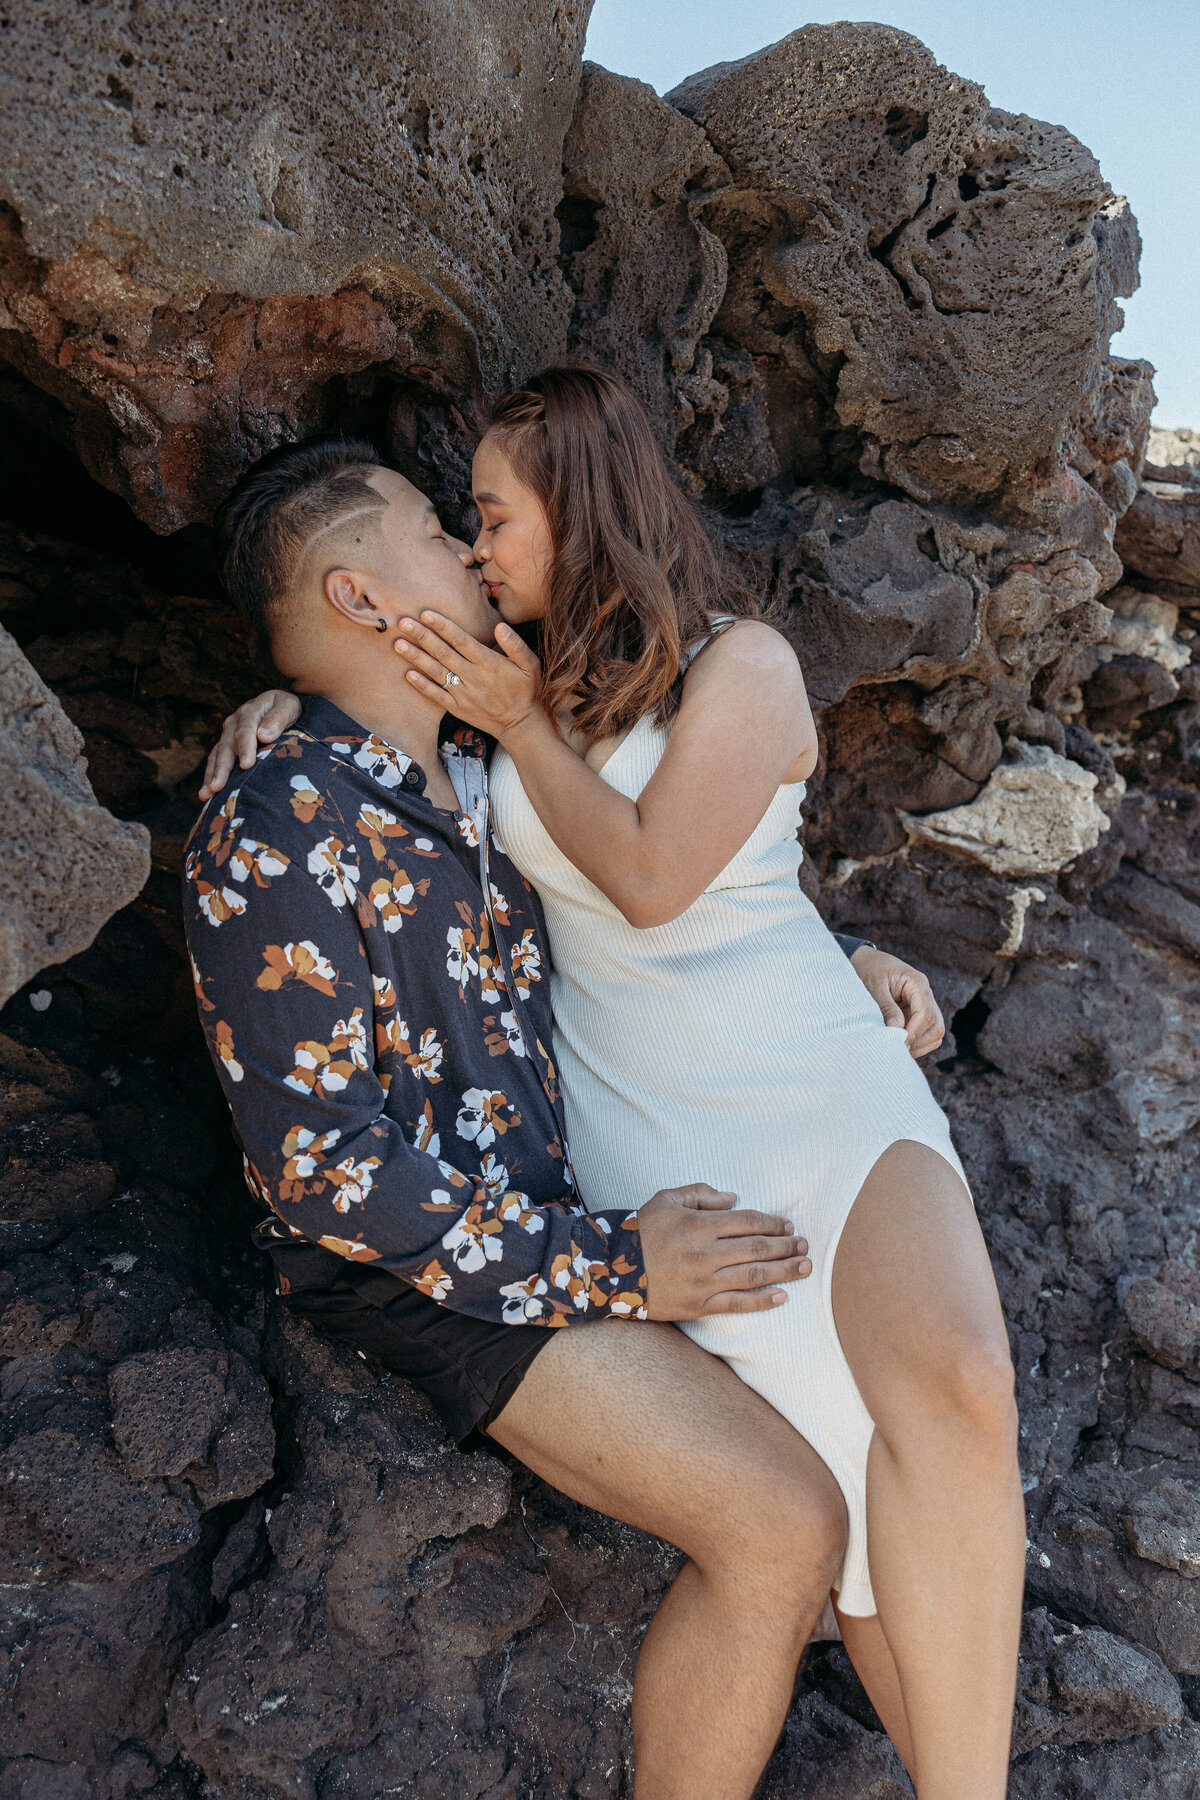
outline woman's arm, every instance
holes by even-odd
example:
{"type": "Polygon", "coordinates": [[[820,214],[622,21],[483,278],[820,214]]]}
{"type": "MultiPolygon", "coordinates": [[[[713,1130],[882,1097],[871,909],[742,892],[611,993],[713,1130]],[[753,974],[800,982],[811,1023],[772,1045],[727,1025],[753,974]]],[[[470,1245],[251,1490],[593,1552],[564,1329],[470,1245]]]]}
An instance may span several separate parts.
{"type": "Polygon", "coordinates": [[[271,743],[300,716],[301,702],[291,690],[271,689],[244,703],[224,721],[220,738],[208,755],[199,796],[204,802],[222,788],[236,764],[247,770],[254,765],[260,746],[271,743]]]}
{"type": "Polygon", "coordinates": [[[562,852],[639,928],[660,925],[677,917],[696,899],[750,837],[784,778],[802,779],[816,762],[816,734],[796,657],[781,635],[758,621],[742,621],[716,638],[696,659],[685,680],[681,705],[660,764],[636,802],[617,792],[570,747],[536,701],[537,660],[514,631],[502,626],[495,636],[506,655],[498,656],[437,615],[425,614],[421,625],[407,620],[399,628],[408,638],[409,679],[432,697],[443,697],[445,669],[459,677],[451,703],[456,715],[496,736],[513,758],[536,814],[562,852]]]}

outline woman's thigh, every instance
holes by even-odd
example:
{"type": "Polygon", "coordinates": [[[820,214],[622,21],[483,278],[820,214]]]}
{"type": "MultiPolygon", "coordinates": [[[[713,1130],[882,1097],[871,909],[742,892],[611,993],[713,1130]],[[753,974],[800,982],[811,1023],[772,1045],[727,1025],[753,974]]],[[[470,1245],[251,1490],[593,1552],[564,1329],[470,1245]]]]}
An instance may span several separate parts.
{"type": "Polygon", "coordinates": [[[951,1164],[926,1146],[908,1140],[892,1144],[874,1165],[849,1214],[836,1254],[832,1282],[834,1317],[840,1339],[865,1405],[878,1428],[948,1406],[1010,1408],[1012,1388],[1011,1362],[1001,1306],[984,1239],[967,1189],[951,1164]]]}
{"type": "Polygon", "coordinates": [[[844,1537],[844,1508],[839,1491],[825,1464],[790,1425],[726,1366],[669,1325],[616,1320],[564,1329],[535,1358],[512,1398],[489,1429],[491,1436],[557,1489],[597,1510],[665,1538],[693,1556],[717,1540],[736,1544],[771,1537],[785,1563],[819,1542],[839,1550],[844,1537]]]}

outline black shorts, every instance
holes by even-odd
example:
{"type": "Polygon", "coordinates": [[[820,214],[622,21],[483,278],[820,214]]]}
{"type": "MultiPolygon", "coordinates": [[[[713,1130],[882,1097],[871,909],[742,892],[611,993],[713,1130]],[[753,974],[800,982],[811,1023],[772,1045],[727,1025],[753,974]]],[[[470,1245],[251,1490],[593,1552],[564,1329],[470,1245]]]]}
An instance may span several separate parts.
{"type": "Polygon", "coordinates": [[[477,1439],[508,1402],[533,1359],[554,1334],[549,1330],[525,1324],[509,1325],[486,1322],[441,1306],[398,1277],[367,1268],[352,1268],[326,1289],[290,1292],[283,1303],[328,1336],[375,1359],[413,1383],[430,1400],[453,1439],[463,1448],[477,1439]]]}

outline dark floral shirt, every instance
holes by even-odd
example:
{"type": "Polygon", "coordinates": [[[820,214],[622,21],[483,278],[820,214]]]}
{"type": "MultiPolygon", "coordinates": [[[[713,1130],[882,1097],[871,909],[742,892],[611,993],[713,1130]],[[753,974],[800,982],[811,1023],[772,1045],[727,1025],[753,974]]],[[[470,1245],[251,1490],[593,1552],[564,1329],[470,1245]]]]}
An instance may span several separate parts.
{"type": "MultiPolygon", "coordinates": [[[[322,699],[309,699],[298,721],[228,793],[210,800],[191,835],[185,865],[185,920],[202,1023],[243,1147],[248,1184],[272,1212],[257,1232],[289,1290],[289,1246],[323,1250],[304,1285],[329,1285],[347,1260],[391,1271],[448,1308],[496,1322],[555,1326],[607,1316],[645,1317],[645,1273],[636,1216],[588,1216],[574,1193],[554,1065],[544,921],[535,895],[490,836],[483,740],[463,729],[441,751],[461,806],[450,813],[425,798],[425,776],[409,758],[322,699]]],[[[311,1271],[313,1253],[294,1261],[311,1271]]]]}

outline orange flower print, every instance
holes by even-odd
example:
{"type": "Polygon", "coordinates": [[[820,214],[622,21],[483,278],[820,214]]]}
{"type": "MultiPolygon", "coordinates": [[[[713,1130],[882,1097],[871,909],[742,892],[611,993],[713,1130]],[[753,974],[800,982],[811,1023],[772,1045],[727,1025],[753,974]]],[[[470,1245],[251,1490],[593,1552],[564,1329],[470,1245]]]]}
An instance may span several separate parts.
{"type": "Polygon", "coordinates": [[[372,1188],[374,1180],[372,1171],[381,1166],[381,1158],[372,1156],[359,1161],[350,1156],[328,1171],[328,1176],[335,1189],[332,1205],[340,1213],[348,1213],[352,1205],[363,1205],[372,1188]]]}
{"type": "Polygon", "coordinates": [[[379,878],[370,888],[370,899],[386,932],[391,934],[401,929],[405,917],[412,917],[417,909],[411,902],[418,895],[423,895],[429,887],[428,879],[413,884],[405,871],[396,871],[391,876],[379,878]]]}
{"type": "Polygon", "coordinates": [[[541,951],[531,928],[526,928],[519,942],[514,942],[511,947],[511,963],[513,978],[518,992],[527,999],[532,985],[541,980],[541,951]]]}
{"type": "Polygon", "coordinates": [[[437,1302],[444,1302],[453,1288],[452,1278],[436,1258],[417,1273],[410,1273],[405,1277],[415,1288],[437,1302]]]}
{"type": "Polygon", "coordinates": [[[306,775],[297,775],[291,778],[290,784],[292,791],[290,798],[291,809],[295,817],[303,823],[311,823],[320,809],[321,800],[320,795],[306,775]]]}
{"type": "Polygon", "coordinates": [[[489,886],[493,913],[498,924],[506,928],[511,924],[509,905],[506,898],[501,894],[493,883],[489,882],[489,886]]]}
{"type": "Polygon", "coordinates": [[[324,1155],[340,1141],[341,1132],[335,1129],[324,1133],[316,1133],[305,1127],[293,1126],[287,1131],[281,1145],[284,1162],[280,1184],[280,1197],[285,1200],[300,1201],[303,1197],[308,1183],[322,1166],[324,1155]]]}
{"type": "Polygon", "coordinates": [[[267,945],[262,954],[267,966],[258,975],[255,986],[264,991],[277,991],[293,979],[330,997],[334,997],[338,973],[312,940],[306,940],[297,944],[267,945]]]}
{"type": "Polygon", "coordinates": [[[377,1010],[389,1010],[395,1008],[397,1004],[397,997],[395,987],[390,977],[373,975],[372,979],[374,991],[374,1005],[377,1010]]]}
{"type": "Polygon", "coordinates": [[[374,859],[378,862],[383,861],[387,854],[386,840],[398,840],[408,836],[408,830],[394,813],[380,805],[368,802],[361,806],[356,822],[356,830],[367,839],[374,859]]]}
{"type": "Polygon", "coordinates": [[[472,848],[477,848],[479,844],[479,837],[476,825],[472,817],[464,813],[460,813],[455,821],[460,834],[467,845],[472,848]]]}
{"type": "Polygon", "coordinates": [[[229,1024],[224,1021],[217,1021],[214,1032],[214,1041],[217,1054],[229,1078],[235,1082],[241,1082],[245,1072],[235,1053],[233,1033],[229,1024]]]}
{"type": "Polygon", "coordinates": [[[317,1241],[319,1245],[351,1261],[368,1262],[379,1259],[380,1253],[358,1240],[352,1241],[329,1235],[322,1235],[317,1241]]]}
{"type": "Polygon", "coordinates": [[[402,1058],[416,1079],[426,1078],[433,1085],[440,1084],[442,1077],[438,1072],[444,1058],[445,1042],[438,1040],[432,1026],[425,1029],[415,1049],[411,1046],[408,1024],[396,1014],[386,1023],[377,1020],[375,1032],[377,1051],[380,1056],[388,1054],[402,1058]]]}
{"type": "Polygon", "coordinates": [[[357,853],[331,834],[324,839],[310,851],[307,861],[308,873],[312,875],[335,907],[339,908],[357,901],[360,870],[357,853]]]}
{"type": "Polygon", "coordinates": [[[194,887],[200,911],[210,925],[217,927],[234,917],[244,914],[248,908],[246,898],[228,885],[219,888],[200,877],[198,873],[199,859],[193,851],[188,857],[185,867],[186,878],[194,887]]]}
{"type": "Polygon", "coordinates": [[[199,1008],[204,1012],[210,1012],[216,1009],[214,1004],[204,992],[204,986],[211,981],[212,977],[203,977],[194,957],[189,951],[189,958],[195,995],[199,1008]]]}
{"type": "Polygon", "coordinates": [[[502,1223],[490,1210],[477,1202],[470,1206],[442,1238],[442,1245],[457,1268],[466,1275],[476,1273],[489,1262],[501,1261],[503,1256],[502,1223]]]}
{"type": "Polygon", "coordinates": [[[435,1158],[440,1157],[440,1137],[435,1127],[431,1102],[427,1098],[417,1125],[414,1141],[416,1148],[425,1152],[435,1158]]]}
{"type": "Polygon", "coordinates": [[[504,1135],[511,1126],[520,1126],[521,1118],[501,1091],[473,1088],[464,1092],[456,1123],[457,1134],[462,1138],[475,1143],[478,1150],[485,1150],[500,1136],[504,1135]]]}
{"type": "Polygon", "coordinates": [[[285,1084],[299,1092],[325,1099],[345,1088],[357,1069],[364,1072],[368,1067],[367,1042],[361,1007],[355,1007],[348,1021],[338,1021],[328,1045],[313,1040],[299,1043],[294,1048],[295,1069],[284,1079],[285,1084]]]}
{"type": "Polygon", "coordinates": [[[266,888],[271,880],[285,873],[290,864],[290,859],[270,846],[249,838],[242,838],[230,858],[230,872],[234,880],[242,882],[252,875],[256,886],[266,888]]]}
{"type": "Polygon", "coordinates": [[[354,762],[369,773],[384,788],[399,787],[412,760],[396,750],[385,741],[371,733],[354,755],[354,762]]]}
{"type": "Polygon", "coordinates": [[[229,795],[224,803],[210,815],[207,854],[213,858],[219,867],[223,867],[231,854],[234,839],[243,822],[237,811],[241,790],[236,790],[229,795]]]}
{"type": "Polygon", "coordinates": [[[510,1177],[508,1168],[490,1151],[481,1160],[481,1174],[484,1185],[490,1197],[495,1201],[508,1191],[510,1177]]]}
{"type": "Polygon", "coordinates": [[[489,1053],[493,1057],[511,1052],[518,1057],[526,1056],[526,1046],[515,1011],[509,1010],[499,1014],[499,1029],[496,1028],[496,1015],[487,1015],[483,1021],[485,1040],[489,1053]]]}
{"type": "MultiPolygon", "coordinates": [[[[512,1324],[528,1323],[542,1318],[548,1309],[544,1298],[549,1291],[544,1278],[535,1273],[525,1280],[503,1285],[498,1290],[502,1305],[502,1322],[512,1324]]],[[[553,1315],[546,1322],[551,1325],[561,1323],[561,1316],[553,1315]]]]}

